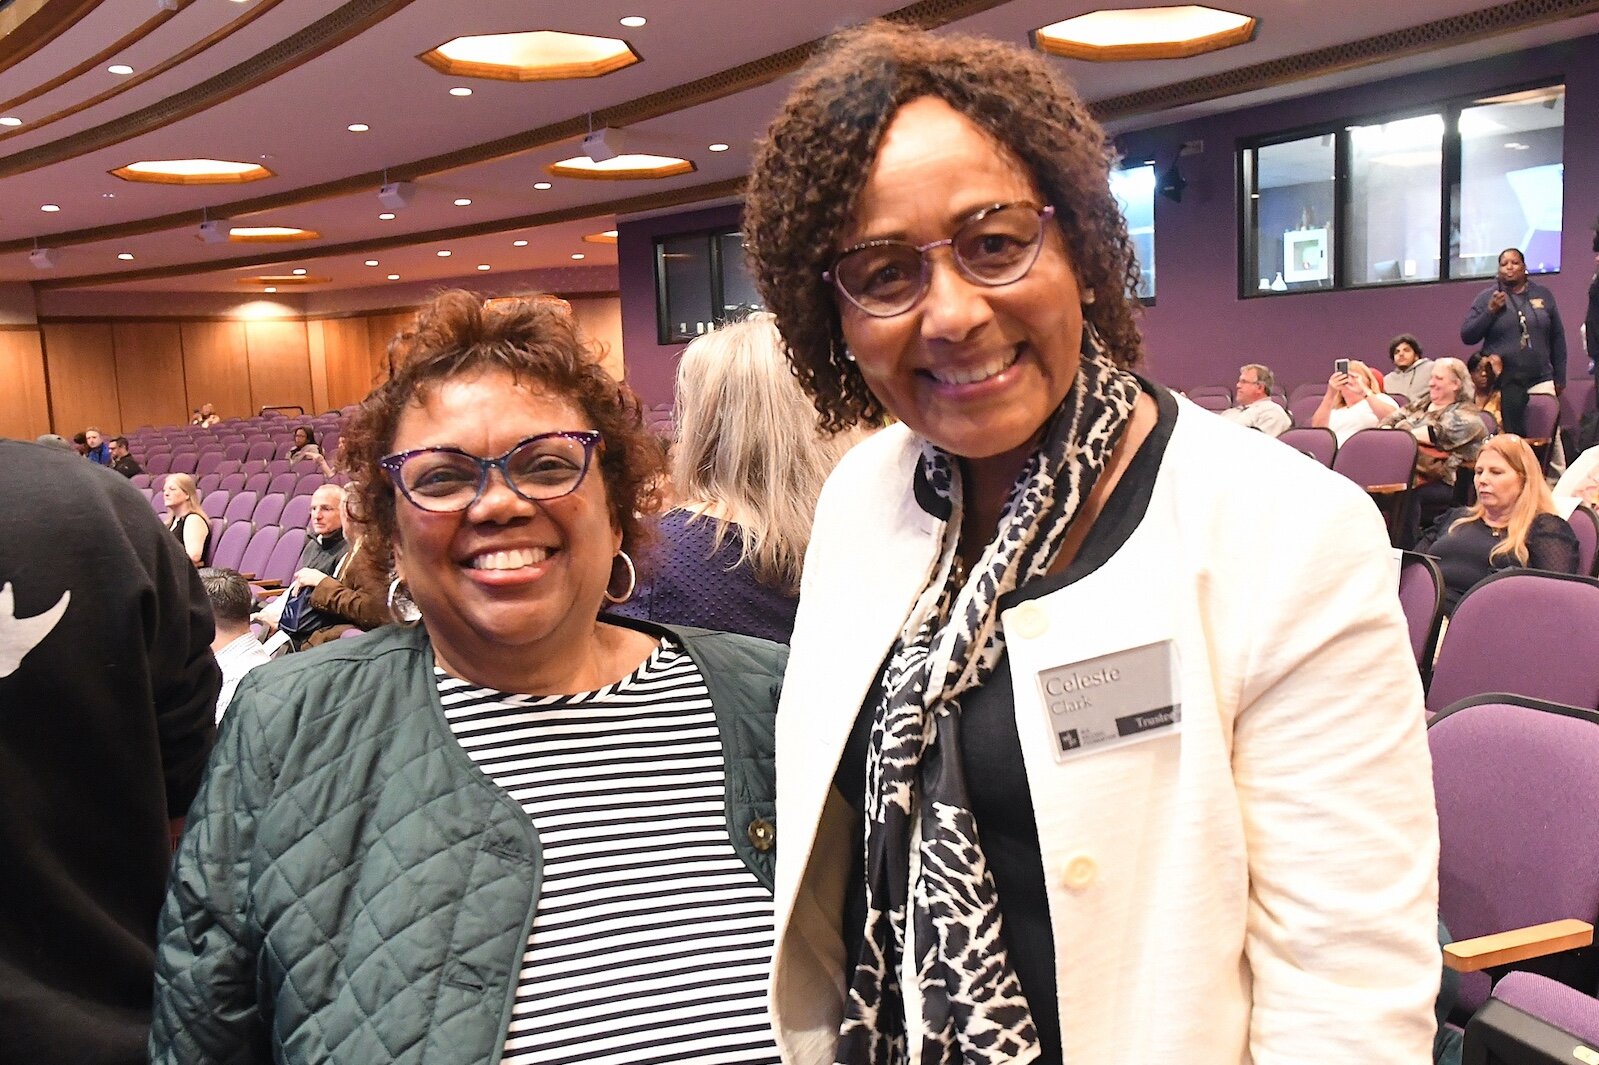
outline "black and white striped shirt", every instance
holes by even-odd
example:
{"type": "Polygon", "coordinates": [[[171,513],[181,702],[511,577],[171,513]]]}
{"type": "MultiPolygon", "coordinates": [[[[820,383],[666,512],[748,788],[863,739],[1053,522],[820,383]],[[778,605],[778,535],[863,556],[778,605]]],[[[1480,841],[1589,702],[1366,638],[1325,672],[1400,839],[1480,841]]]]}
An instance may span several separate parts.
{"type": "Polygon", "coordinates": [[[521,804],[534,824],[542,846],[543,879],[502,1061],[507,1065],[778,1062],[765,1002],[773,940],[773,898],[736,855],[728,838],[721,745],[707,689],[691,657],[668,641],[631,675],[593,693],[545,697],[501,693],[436,673],[445,715],[457,740],[483,772],[521,804]]]}

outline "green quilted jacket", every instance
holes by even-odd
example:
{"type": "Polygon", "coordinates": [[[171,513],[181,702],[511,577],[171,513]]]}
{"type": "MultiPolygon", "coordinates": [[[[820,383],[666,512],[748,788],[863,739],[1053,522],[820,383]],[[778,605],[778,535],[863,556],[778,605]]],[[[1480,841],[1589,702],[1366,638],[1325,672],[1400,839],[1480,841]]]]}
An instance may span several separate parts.
{"type": "MultiPolygon", "coordinates": [[[[262,666],[245,677],[229,710],[177,856],[158,934],[157,989],[151,1040],[152,1062],[493,1064],[499,1060],[541,881],[540,840],[521,808],[477,769],[449,731],[436,690],[426,630],[390,627],[262,666]]],[[[625,621],[628,626],[678,637],[696,662],[710,690],[725,755],[727,827],[735,851],[770,890],[774,865],[773,722],[787,648],[749,637],[625,621]]]]}

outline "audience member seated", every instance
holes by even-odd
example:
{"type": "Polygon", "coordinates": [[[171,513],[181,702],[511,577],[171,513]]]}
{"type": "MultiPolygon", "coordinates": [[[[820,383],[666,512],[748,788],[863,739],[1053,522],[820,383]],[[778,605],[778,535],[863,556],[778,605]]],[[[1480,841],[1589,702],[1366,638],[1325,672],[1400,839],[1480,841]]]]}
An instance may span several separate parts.
{"type": "Polygon", "coordinates": [[[1411,403],[1427,397],[1433,361],[1423,357],[1421,344],[1413,335],[1406,333],[1396,337],[1390,342],[1389,353],[1394,369],[1385,375],[1383,386],[1385,391],[1393,395],[1405,395],[1411,403]]]}
{"type": "Polygon", "coordinates": [[[127,438],[123,436],[117,436],[110,441],[111,467],[119,473],[126,477],[131,478],[144,472],[140,463],[131,455],[127,438]]]}
{"type": "Polygon", "coordinates": [[[1394,400],[1382,390],[1382,382],[1374,370],[1357,360],[1350,360],[1348,374],[1335,372],[1330,378],[1322,401],[1312,416],[1312,426],[1331,429],[1339,445],[1360,430],[1377,427],[1381,421],[1399,409],[1394,400]]]}
{"type": "Polygon", "coordinates": [[[1599,445],[1587,449],[1570,462],[1553,490],[1555,496],[1578,500],[1591,506],[1599,507],[1599,445]]]}
{"type": "Polygon", "coordinates": [[[287,456],[288,461],[295,463],[303,461],[312,461],[325,476],[332,477],[334,472],[322,452],[312,429],[307,426],[297,426],[294,431],[294,445],[287,456]]]}
{"type": "Polygon", "coordinates": [[[1445,580],[1444,613],[1451,614],[1463,595],[1474,585],[1497,570],[1520,567],[1574,574],[1577,570],[1578,544],[1570,525],[1558,515],[1535,453],[1522,437],[1502,433],[1487,440],[1478,455],[1474,480],[1478,499],[1474,506],[1451,509],[1442,515],[1416,544],[1415,550],[1437,557],[1445,580]]]}
{"type": "Polygon", "coordinates": [[[1502,414],[1499,382],[1502,371],[1502,360],[1500,356],[1479,352],[1469,357],[1468,364],[1473,383],[1475,404],[1480,410],[1493,416],[1497,425],[1502,414]]]}
{"type": "Polygon", "coordinates": [[[331,574],[338,566],[349,547],[343,526],[346,493],[344,488],[335,484],[327,484],[316,489],[311,498],[308,540],[298,560],[297,570],[313,569],[331,574]]]}
{"type": "Polygon", "coordinates": [[[802,563],[820,487],[842,454],[859,439],[859,433],[822,434],[813,408],[788,367],[781,337],[771,315],[759,314],[696,338],[683,353],[678,370],[672,480],[680,502],[662,517],[658,528],[664,540],[643,563],[644,579],[633,598],[614,609],[621,615],[730,631],[786,643],[793,626],[802,563]]]}
{"type": "Polygon", "coordinates": [[[367,398],[346,439],[371,537],[392,546],[412,602],[410,623],[277,662],[241,683],[180,847],[160,928],[151,1062],[498,1062],[528,1046],[568,1061],[777,1061],[765,998],[773,937],[773,725],[787,650],[762,640],[597,616],[605,594],[628,580],[617,553],[637,549],[660,456],[632,394],[606,374],[564,310],[521,299],[486,308],[467,292],[448,292],[422,311],[414,331],[394,341],[395,372],[367,398]]]}
{"type": "Polygon", "coordinates": [[[308,566],[297,570],[289,595],[301,590],[307,593],[306,607],[289,635],[297,651],[339,638],[350,629],[368,631],[391,621],[386,598],[392,577],[389,559],[377,544],[364,536],[364,528],[352,515],[350,505],[354,495],[347,491],[342,498],[342,533],[348,547],[330,573],[308,566]]]}
{"type": "Polygon", "coordinates": [[[250,623],[253,606],[253,596],[248,582],[234,569],[203,567],[198,572],[211,606],[217,632],[210,645],[222,673],[222,686],[215,707],[216,720],[220,721],[240,680],[252,669],[272,659],[251,630],[250,623]]]}
{"type": "Polygon", "coordinates": [[[81,456],[86,456],[88,451],[88,446],[85,432],[77,432],[72,439],[72,445],[75,451],[81,456]]]}
{"type": "Polygon", "coordinates": [[[112,465],[112,458],[109,447],[98,428],[90,426],[84,431],[85,445],[85,456],[97,464],[104,466],[112,465]]]}
{"type": "Polygon", "coordinates": [[[211,533],[209,518],[201,506],[200,496],[194,477],[186,473],[168,474],[163,485],[163,500],[168,509],[168,527],[183,545],[192,562],[198,567],[202,563],[211,533]]]}
{"type": "Polygon", "coordinates": [[[1434,361],[1430,375],[1428,395],[1383,420],[1382,427],[1410,431],[1418,441],[1416,485],[1413,495],[1408,539],[1411,543],[1420,529],[1428,528],[1453,502],[1458,468],[1473,462],[1487,432],[1473,403],[1474,389],[1464,362],[1450,356],[1434,361]]]}
{"type": "Polygon", "coordinates": [[[1235,388],[1236,406],[1222,412],[1221,417],[1247,428],[1253,428],[1275,437],[1291,426],[1291,420],[1286,410],[1270,398],[1275,379],[1269,368],[1259,364],[1250,364],[1242,367],[1235,388]]]}
{"type": "Polygon", "coordinates": [[[222,420],[220,415],[216,414],[212,404],[206,402],[192,414],[190,425],[208,428],[213,426],[222,420]]]}

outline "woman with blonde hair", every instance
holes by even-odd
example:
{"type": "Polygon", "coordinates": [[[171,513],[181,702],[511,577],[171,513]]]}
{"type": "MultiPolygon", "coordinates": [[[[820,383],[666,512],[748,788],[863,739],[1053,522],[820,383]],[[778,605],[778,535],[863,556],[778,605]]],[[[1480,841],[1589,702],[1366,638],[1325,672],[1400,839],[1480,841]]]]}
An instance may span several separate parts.
{"type": "Polygon", "coordinates": [[[1324,397],[1312,417],[1312,426],[1331,429],[1339,446],[1361,429],[1377,427],[1383,419],[1399,410],[1397,403],[1383,391],[1382,382],[1374,370],[1358,360],[1348,360],[1348,373],[1335,371],[1329,379],[1324,397]]]}
{"type": "Polygon", "coordinates": [[[210,534],[209,519],[201,505],[201,496],[193,476],[185,472],[167,475],[162,488],[163,500],[168,509],[168,527],[183,545],[192,562],[197,566],[202,565],[210,534]]]}
{"type": "Polygon", "coordinates": [[[1478,456],[1475,474],[1477,501],[1473,506],[1452,509],[1439,518],[1417,544],[1416,550],[1437,557],[1445,579],[1444,610],[1449,615],[1470,588],[1499,569],[1522,567],[1574,574],[1577,570],[1577,540],[1569,524],[1559,516],[1533,450],[1522,437],[1502,433],[1487,440],[1478,456]]]}
{"type": "Polygon", "coordinates": [[[673,449],[672,478],[679,503],[660,520],[662,541],[634,598],[615,612],[629,616],[743,633],[786,643],[793,624],[802,565],[820,487],[843,453],[861,437],[856,433],[825,434],[818,426],[815,411],[789,369],[785,347],[771,315],[760,313],[711,331],[688,345],[679,364],[676,397],[677,441],[673,449]]]}

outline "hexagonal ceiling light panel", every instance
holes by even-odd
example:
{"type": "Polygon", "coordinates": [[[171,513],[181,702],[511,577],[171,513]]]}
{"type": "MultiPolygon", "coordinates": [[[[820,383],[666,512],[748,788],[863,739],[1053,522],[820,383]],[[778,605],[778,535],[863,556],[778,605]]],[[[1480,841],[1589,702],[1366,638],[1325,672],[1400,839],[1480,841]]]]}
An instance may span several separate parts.
{"type": "Polygon", "coordinates": [[[1034,46],[1047,53],[1073,59],[1104,62],[1186,58],[1252,41],[1259,23],[1254,17],[1198,5],[1173,6],[1094,11],[1036,29],[1032,34],[1034,46]]]}
{"type": "Polygon", "coordinates": [[[520,82],[600,77],[642,61],[629,44],[621,39],[544,30],[456,37],[417,57],[439,71],[456,76],[520,82]]]}
{"type": "Polygon", "coordinates": [[[187,159],[151,160],[136,161],[109,171],[111,175],[130,182],[184,185],[228,184],[251,182],[275,176],[272,170],[257,163],[199,158],[187,159]]]}

